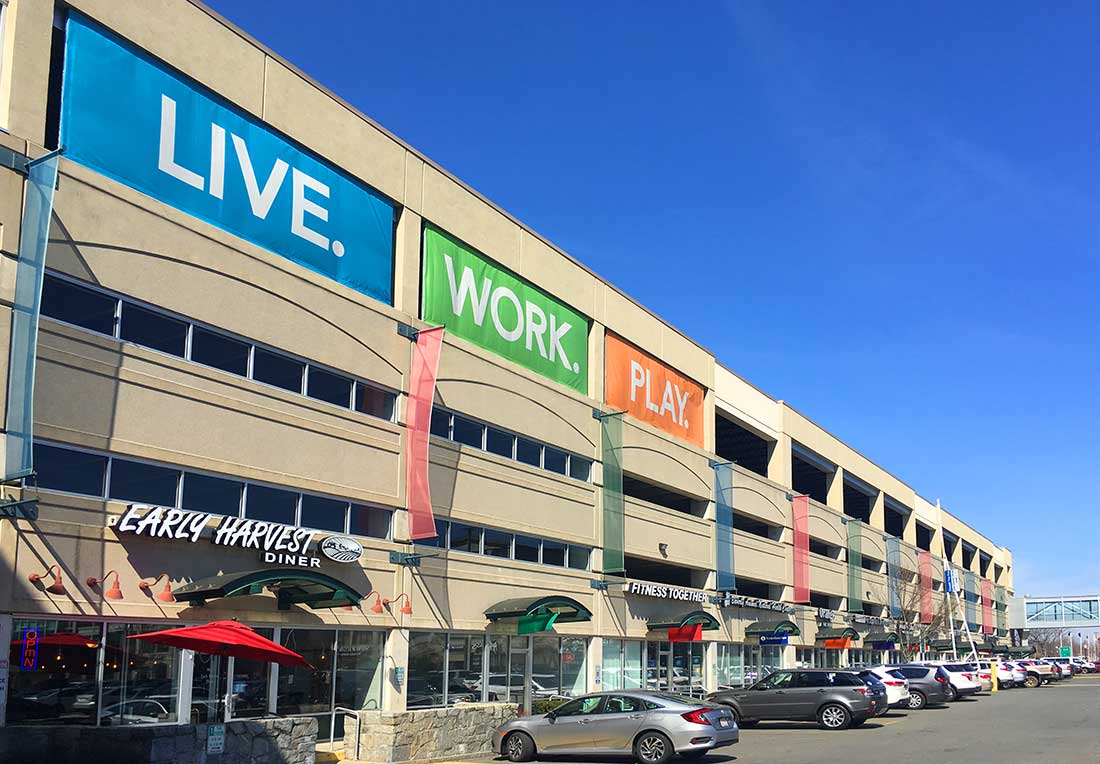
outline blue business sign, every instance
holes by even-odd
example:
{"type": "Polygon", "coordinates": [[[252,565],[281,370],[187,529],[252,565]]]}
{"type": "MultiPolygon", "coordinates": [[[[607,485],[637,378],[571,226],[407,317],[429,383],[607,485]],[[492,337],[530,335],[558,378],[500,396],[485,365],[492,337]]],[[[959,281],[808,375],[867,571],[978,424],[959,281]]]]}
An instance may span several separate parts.
{"type": "Polygon", "coordinates": [[[393,259],[393,205],[368,187],[296,145],[256,119],[80,15],[69,14],[62,103],[61,142],[70,159],[383,302],[392,303],[393,259]]]}
{"type": "Polygon", "coordinates": [[[788,645],[788,633],[780,633],[782,634],[770,635],[761,635],[759,638],[759,644],[764,645],[788,645]]]}

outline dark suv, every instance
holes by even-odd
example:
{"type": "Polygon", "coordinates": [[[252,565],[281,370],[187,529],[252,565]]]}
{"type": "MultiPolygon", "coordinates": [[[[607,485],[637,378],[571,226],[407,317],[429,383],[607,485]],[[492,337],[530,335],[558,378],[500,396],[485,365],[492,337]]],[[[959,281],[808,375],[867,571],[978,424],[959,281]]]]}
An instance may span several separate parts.
{"type": "Polygon", "coordinates": [[[907,664],[885,666],[891,673],[908,680],[910,693],[908,708],[915,710],[921,709],[929,705],[939,705],[947,702],[948,698],[947,688],[949,681],[949,675],[942,667],[907,664]]]}
{"type": "Polygon", "coordinates": [[[811,670],[779,670],[747,688],[722,691],[707,696],[708,701],[725,705],[732,709],[740,726],[749,727],[762,720],[816,720],[823,729],[840,730],[862,724],[877,711],[869,689],[855,671],[811,670]]]}

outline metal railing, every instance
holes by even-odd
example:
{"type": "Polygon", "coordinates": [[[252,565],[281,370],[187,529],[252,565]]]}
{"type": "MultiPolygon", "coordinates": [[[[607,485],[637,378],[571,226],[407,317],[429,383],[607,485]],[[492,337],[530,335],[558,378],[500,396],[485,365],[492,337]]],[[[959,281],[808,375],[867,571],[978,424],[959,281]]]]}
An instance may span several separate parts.
{"type": "MultiPolygon", "coordinates": [[[[359,760],[361,723],[361,719],[357,711],[348,708],[336,706],[333,710],[344,714],[345,718],[350,715],[354,717],[355,721],[354,752],[354,756],[350,757],[353,761],[359,760]]],[[[346,731],[343,737],[345,754],[348,754],[347,736],[346,731]]],[[[330,730],[330,746],[334,741],[334,729],[335,725],[332,725],[333,730],[330,730]]]]}

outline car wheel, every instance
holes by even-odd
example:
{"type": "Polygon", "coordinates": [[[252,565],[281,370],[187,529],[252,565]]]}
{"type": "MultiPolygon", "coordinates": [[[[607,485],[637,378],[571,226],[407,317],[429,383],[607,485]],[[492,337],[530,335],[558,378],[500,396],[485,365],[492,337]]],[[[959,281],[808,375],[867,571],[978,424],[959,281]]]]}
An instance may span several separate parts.
{"type": "Polygon", "coordinates": [[[912,690],[908,702],[908,708],[912,710],[918,710],[924,708],[927,702],[926,696],[920,691],[912,690]]]}
{"type": "Polygon", "coordinates": [[[958,693],[956,689],[951,684],[947,684],[945,689],[946,695],[946,700],[949,702],[955,702],[958,698],[958,693]]]}
{"type": "Polygon", "coordinates": [[[512,732],[505,740],[502,746],[504,755],[512,762],[527,762],[534,758],[535,748],[534,743],[530,736],[522,732],[512,732]]]}
{"type": "Polygon", "coordinates": [[[1037,687],[1041,684],[1039,677],[1035,675],[1029,674],[1024,682],[1024,686],[1028,688],[1033,688],[1037,687]]]}
{"type": "Polygon", "coordinates": [[[663,733],[652,731],[641,734],[636,740],[633,751],[635,759],[643,764],[665,764],[675,753],[671,741],[663,733]]]}
{"type": "Polygon", "coordinates": [[[829,704],[820,709],[818,716],[819,725],[824,729],[829,730],[843,730],[848,728],[852,722],[852,717],[847,708],[842,705],[836,704],[829,704]]]}

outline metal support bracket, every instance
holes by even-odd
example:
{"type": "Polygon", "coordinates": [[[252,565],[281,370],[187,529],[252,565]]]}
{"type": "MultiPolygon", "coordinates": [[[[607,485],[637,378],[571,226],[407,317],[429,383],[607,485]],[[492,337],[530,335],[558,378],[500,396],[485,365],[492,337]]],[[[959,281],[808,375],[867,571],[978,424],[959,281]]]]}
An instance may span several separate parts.
{"type": "Polygon", "coordinates": [[[417,342],[419,335],[419,330],[408,324],[401,322],[397,322],[397,334],[406,338],[413,342],[417,342]]]}
{"type": "Polygon", "coordinates": [[[0,501],[0,517],[6,517],[12,519],[23,519],[33,521],[37,520],[39,515],[37,506],[38,498],[9,501],[0,501]]]}
{"type": "Polygon", "coordinates": [[[601,580],[590,580],[589,585],[591,589],[599,591],[609,591],[609,582],[601,580]]]}
{"type": "Polygon", "coordinates": [[[422,559],[426,558],[439,557],[437,553],[428,554],[416,553],[409,553],[394,551],[389,552],[389,563],[406,567],[419,567],[422,559]]]}

